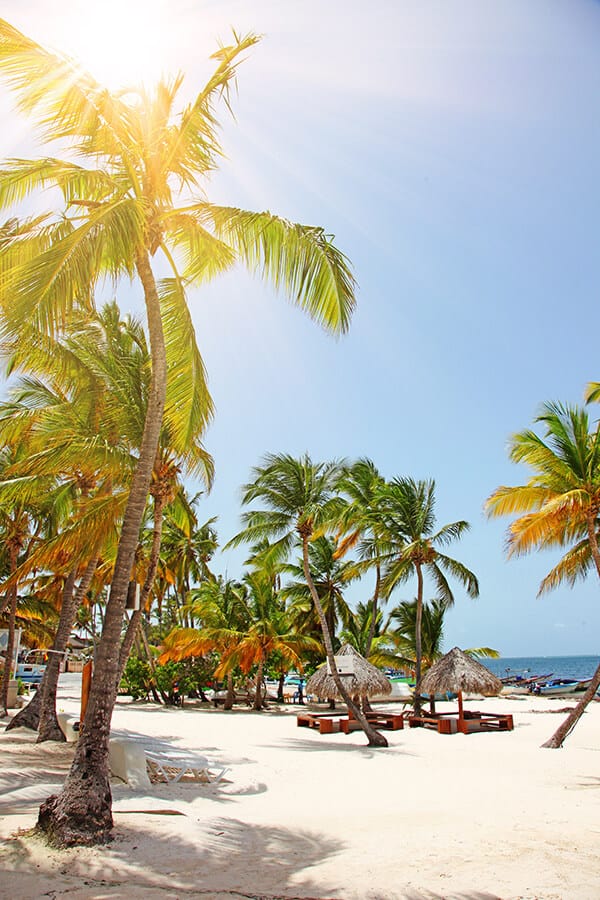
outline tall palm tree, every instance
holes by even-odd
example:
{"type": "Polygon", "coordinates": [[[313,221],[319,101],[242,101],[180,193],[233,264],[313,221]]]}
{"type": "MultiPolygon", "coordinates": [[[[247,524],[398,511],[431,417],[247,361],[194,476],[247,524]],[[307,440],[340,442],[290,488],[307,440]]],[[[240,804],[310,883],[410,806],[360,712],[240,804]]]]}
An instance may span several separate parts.
{"type": "MultiPolygon", "coordinates": [[[[509,453],[514,462],[527,464],[533,471],[532,477],[524,485],[499,487],[486,501],[486,510],[490,516],[519,514],[509,527],[507,542],[509,556],[521,555],[535,549],[568,548],[566,552],[541,582],[539,596],[565,582],[572,586],[594,569],[600,578],[600,553],[598,539],[600,504],[600,431],[597,424],[592,428],[587,412],[582,408],[554,403],[547,403],[535,420],[545,431],[543,438],[530,428],[513,436],[509,453]]],[[[573,729],[600,685],[600,665],[582,699],[543,747],[559,748],[573,729]]]]}
{"type": "Polygon", "coordinates": [[[381,489],[385,482],[373,462],[367,458],[361,458],[350,465],[343,474],[339,487],[346,501],[340,512],[339,519],[339,529],[346,536],[340,543],[338,551],[342,555],[349,547],[358,545],[360,563],[355,567],[356,575],[360,575],[368,568],[375,567],[375,584],[371,600],[372,612],[370,619],[370,627],[364,649],[364,656],[369,657],[375,634],[376,625],[379,619],[378,608],[381,590],[381,568],[380,559],[385,550],[386,533],[379,506],[381,498],[381,489]]]}
{"type": "MultiPolygon", "coordinates": [[[[416,630],[417,600],[410,602],[402,602],[390,612],[390,629],[388,634],[391,639],[393,648],[401,664],[414,670],[416,657],[416,630]]],[[[445,616],[448,609],[447,603],[443,599],[435,598],[423,604],[421,629],[422,633],[422,667],[425,672],[444,654],[443,647],[445,616]]],[[[475,647],[464,650],[467,655],[477,658],[499,658],[499,651],[486,647],[475,647]]]]}
{"type": "MultiPolygon", "coordinates": [[[[250,627],[251,621],[250,611],[246,602],[247,590],[241,582],[220,577],[204,582],[198,587],[190,591],[188,606],[200,624],[200,628],[182,627],[173,628],[163,641],[160,658],[161,663],[171,660],[178,661],[189,657],[202,656],[213,650],[223,655],[234,648],[250,627]]],[[[227,686],[227,694],[224,705],[224,709],[231,709],[235,698],[233,667],[229,667],[225,673],[227,686]]]]}
{"type": "Polygon", "coordinates": [[[263,464],[252,471],[251,481],[243,487],[242,503],[249,504],[256,500],[266,503],[267,509],[249,511],[243,514],[244,529],[228,543],[230,547],[245,542],[254,543],[265,539],[273,542],[273,547],[289,554],[295,546],[301,546],[304,576],[320,621],[328,664],[340,695],[360,724],[371,746],[388,746],[385,737],[374,730],[348,694],[336,668],[332,638],[323,606],[310,571],[310,544],[334,518],[339,509],[336,493],[341,469],[338,462],[313,463],[307,454],[298,459],[286,454],[269,454],[264,459],[263,464]]]}
{"type": "Polygon", "coordinates": [[[267,573],[259,569],[246,574],[242,585],[207,583],[196,593],[200,599],[193,603],[195,616],[202,621],[199,629],[176,629],[165,640],[160,660],[177,659],[203,654],[210,650],[218,650],[222,656],[215,672],[216,677],[226,676],[228,680],[228,693],[226,709],[232,706],[232,674],[236,669],[247,675],[255,667],[254,709],[260,710],[263,706],[262,691],[265,666],[273,655],[280,657],[287,665],[302,668],[303,653],[320,649],[320,644],[310,637],[292,630],[284,605],[267,573]]]}
{"type": "MultiPolygon", "coordinates": [[[[345,626],[351,617],[351,611],[344,596],[344,590],[352,579],[351,574],[352,563],[339,558],[337,541],[323,534],[309,544],[309,563],[311,576],[322,605],[327,622],[330,635],[335,638],[338,622],[345,626]]],[[[285,564],[280,567],[281,575],[292,576],[292,581],[287,581],[282,590],[282,596],[290,602],[289,613],[292,619],[297,621],[299,628],[311,634],[315,627],[320,630],[320,624],[311,620],[316,615],[309,588],[304,577],[304,569],[302,564],[285,564]]]]}
{"type": "Polygon", "coordinates": [[[427,573],[433,581],[438,595],[447,605],[453,604],[454,598],[446,575],[450,575],[464,585],[469,596],[476,598],[480,592],[476,576],[463,564],[441,552],[441,548],[459,538],[469,527],[466,521],[457,521],[435,530],[435,482],[431,480],[416,481],[410,478],[395,478],[380,488],[380,504],[390,547],[386,552],[386,563],[384,575],[384,588],[387,595],[398,585],[405,582],[415,574],[417,579],[416,613],[415,694],[415,711],[420,711],[420,688],[422,672],[422,625],[424,590],[424,578],[427,573]]]}
{"type": "Polygon", "coordinates": [[[39,224],[32,245],[22,235],[4,244],[5,272],[0,299],[5,329],[26,339],[29,324],[52,332],[75,302],[90,307],[95,287],[104,277],[138,279],[144,294],[152,361],[152,372],[142,442],[123,522],[86,719],[71,770],[62,792],[42,805],[38,824],[59,844],[106,841],[113,826],[108,766],[108,736],[119,676],[118,647],[131,569],[133,564],[164,416],[183,445],[191,427],[209,420],[213,411],[186,301],[186,288],[216,276],[241,261],[271,280],[323,326],[339,333],[347,328],[354,303],[354,285],[347,261],[322,229],[293,224],[269,213],[255,213],[208,203],[198,183],[208,178],[222,154],[217,132],[216,105],[222,99],[228,105],[241,55],[258,41],[255,35],[238,37],[215,53],[216,71],[194,100],[177,117],[174,106],[183,77],[161,81],[152,94],[145,89],[112,95],[69,59],[51,53],[0,20],[0,72],[17,95],[22,108],[36,118],[46,138],[66,143],[71,154],[65,159],[12,160],[0,174],[0,205],[17,203],[35,189],[55,186],[61,189],[65,204],[57,221],[39,224]],[[152,262],[158,254],[171,269],[171,276],[157,282],[152,262]],[[181,415],[180,399],[192,398],[181,415]],[[71,161],[74,155],[85,161],[86,167],[71,161]]]}

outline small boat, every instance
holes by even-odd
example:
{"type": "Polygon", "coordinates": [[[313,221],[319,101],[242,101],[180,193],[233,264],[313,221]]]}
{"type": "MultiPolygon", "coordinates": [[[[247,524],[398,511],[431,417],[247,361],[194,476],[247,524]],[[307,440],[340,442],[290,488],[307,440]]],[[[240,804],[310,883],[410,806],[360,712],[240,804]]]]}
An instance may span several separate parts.
{"type": "Polygon", "coordinates": [[[555,679],[544,684],[540,684],[535,687],[534,693],[541,696],[560,696],[564,694],[571,694],[575,692],[579,683],[576,679],[555,679]]]}

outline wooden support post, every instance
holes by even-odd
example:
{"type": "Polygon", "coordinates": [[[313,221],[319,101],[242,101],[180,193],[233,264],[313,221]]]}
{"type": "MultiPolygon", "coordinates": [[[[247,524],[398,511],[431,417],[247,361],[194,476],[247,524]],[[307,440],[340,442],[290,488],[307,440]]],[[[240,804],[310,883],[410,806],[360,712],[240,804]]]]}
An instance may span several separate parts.
{"type": "Polygon", "coordinates": [[[93,663],[91,660],[84,664],[82,672],[82,688],[80,714],[80,731],[83,727],[85,716],[90,693],[93,669],[93,663]]]}

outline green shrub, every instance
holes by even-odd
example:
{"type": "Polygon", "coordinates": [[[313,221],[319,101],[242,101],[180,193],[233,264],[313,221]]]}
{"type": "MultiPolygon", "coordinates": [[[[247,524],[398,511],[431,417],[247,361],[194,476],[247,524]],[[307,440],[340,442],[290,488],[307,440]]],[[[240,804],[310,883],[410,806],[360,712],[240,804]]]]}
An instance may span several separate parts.
{"type": "Polygon", "coordinates": [[[151,679],[151,671],[148,663],[135,656],[130,656],[127,662],[120,686],[121,692],[131,695],[134,700],[143,699],[148,699],[149,695],[151,679]]]}

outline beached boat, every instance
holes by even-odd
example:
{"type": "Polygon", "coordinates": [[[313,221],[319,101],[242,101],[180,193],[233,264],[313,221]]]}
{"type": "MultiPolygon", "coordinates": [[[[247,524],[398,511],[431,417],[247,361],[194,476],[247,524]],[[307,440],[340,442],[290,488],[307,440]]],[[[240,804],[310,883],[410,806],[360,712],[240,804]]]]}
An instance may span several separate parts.
{"type": "Polygon", "coordinates": [[[560,696],[564,694],[570,694],[576,692],[579,681],[572,679],[555,679],[543,684],[539,684],[534,688],[534,693],[541,696],[560,696]]]}

